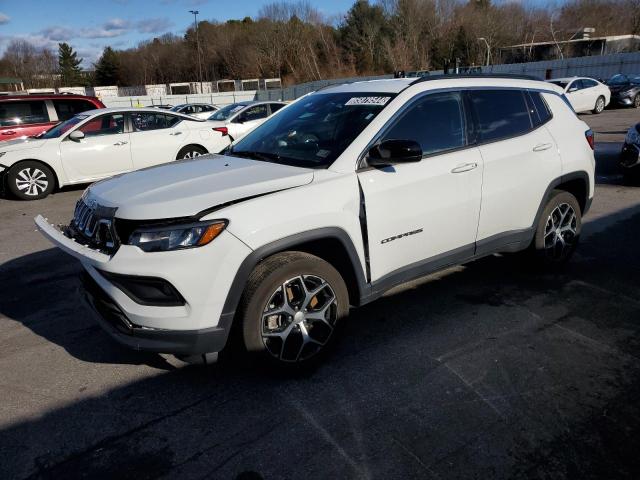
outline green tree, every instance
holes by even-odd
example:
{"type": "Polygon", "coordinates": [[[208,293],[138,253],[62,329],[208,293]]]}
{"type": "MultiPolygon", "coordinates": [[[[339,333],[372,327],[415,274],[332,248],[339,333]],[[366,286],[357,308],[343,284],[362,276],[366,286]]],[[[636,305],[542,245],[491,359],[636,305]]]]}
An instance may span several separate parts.
{"type": "Polygon", "coordinates": [[[341,42],[346,54],[353,59],[358,73],[370,73],[384,69],[384,59],[382,54],[383,50],[382,46],[385,40],[390,35],[388,22],[381,6],[369,4],[368,0],[357,0],[348,12],[344,22],[340,27],[341,42]]]}
{"type": "Polygon", "coordinates": [[[95,65],[95,80],[97,86],[101,86],[120,85],[120,67],[119,56],[111,47],[107,46],[104,50],[102,55],[95,65]]]}
{"type": "Polygon", "coordinates": [[[81,72],[80,65],[84,59],[77,57],[77,54],[69,44],[65,43],[58,43],[58,62],[63,86],[70,86],[79,85],[81,82],[81,72]]]}

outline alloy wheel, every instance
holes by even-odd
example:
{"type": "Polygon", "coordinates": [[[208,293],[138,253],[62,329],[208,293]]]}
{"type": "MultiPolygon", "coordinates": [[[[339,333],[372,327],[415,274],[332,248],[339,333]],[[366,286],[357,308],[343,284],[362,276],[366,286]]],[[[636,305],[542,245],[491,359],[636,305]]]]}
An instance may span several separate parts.
{"type": "Polygon", "coordinates": [[[188,159],[197,157],[203,155],[198,151],[195,150],[186,152],[182,159],[188,159]]]}
{"type": "Polygon", "coordinates": [[[335,329],[338,311],[336,295],[327,281],[316,275],[300,275],[286,281],[272,293],[262,313],[261,326],[261,334],[264,345],[270,354],[281,361],[296,362],[308,359],[316,354],[326,345],[335,329]]]}
{"type": "Polygon", "coordinates": [[[636,108],[640,108],[640,94],[637,94],[634,98],[634,107],[636,108]]]}
{"type": "Polygon", "coordinates": [[[27,196],[37,196],[43,193],[49,187],[49,181],[44,171],[34,167],[29,167],[21,170],[17,173],[15,182],[18,189],[27,196]]]}
{"type": "Polygon", "coordinates": [[[603,111],[605,107],[604,103],[605,103],[603,99],[602,98],[598,98],[596,105],[596,111],[599,113],[603,111]]]}
{"type": "Polygon", "coordinates": [[[562,203],[554,208],[548,218],[545,227],[544,242],[545,252],[548,257],[554,260],[561,260],[571,252],[572,248],[575,244],[577,236],[577,216],[572,206],[567,203],[562,203]]]}

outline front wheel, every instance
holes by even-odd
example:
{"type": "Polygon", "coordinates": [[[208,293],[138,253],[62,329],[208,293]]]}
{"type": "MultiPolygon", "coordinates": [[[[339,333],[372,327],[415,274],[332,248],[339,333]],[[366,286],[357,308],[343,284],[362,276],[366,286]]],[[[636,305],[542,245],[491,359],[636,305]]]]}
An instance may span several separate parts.
{"type": "Polygon", "coordinates": [[[26,161],[15,165],[8,170],[7,177],[7,186],[10,192],[16,197],[23,200],[35,200],[44,198],[52,192],[55,185],[55,179],[52,170],[47,166],[39,162],[33,161],[26,161]]]}
{"type": "Polygon", "coordinates": [[[638,94],[636,94],[633,100],[633,107],[636,108],[640,108],[640,93],[638,94]]]}
{"type": "Polygon", "coordinates": [[[577,200],[570,192],[554,190],[538,222],[533,247],[536,255],[543,265],[551,267],[562,265],[570,259],[577,246],[581,230],[581,210],[577,200]]]}
{"type": "Polygon", "coordinates": [[[176,160],[184,159],[189,159],[197,157],[205,154],[208,152],[203,148],[196,145],[189,145],[184,147],[179,151],[176,160]]]}
{"type": "Polygon", "coordinates": [[[250,276],[241,301],[240,314],[243,342],[247,351],[267,359],[281,367],[307,365],[320,359],[326,352],[333,341],[342,320],[348,315],[349,303],[347,288],[343,279],[333,266],[318,257],[303,252],[284,252],[270,257],[258,265],[250,276]]]}
{"type": "Polygon", "coordinates": [[[595,114],[600,114],[605,108],[605,98],[601,95],[596,101],[595,108],[591,111],[595,114]]]}

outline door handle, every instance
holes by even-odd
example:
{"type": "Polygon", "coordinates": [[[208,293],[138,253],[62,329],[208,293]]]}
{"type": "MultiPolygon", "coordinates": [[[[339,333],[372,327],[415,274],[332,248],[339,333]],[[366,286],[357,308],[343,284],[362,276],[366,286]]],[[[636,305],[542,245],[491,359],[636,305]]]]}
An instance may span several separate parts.
{"type": "Polygon", "coordinates": [[[451,170],[451,173],[460,173],[468,171],[475,169],[478,165],[477,163],[469,163],[461,165],[460,165],[456,167],[451,170]]]}
{"type": "Polygon", "coordinates": [[[15,131],[9,130],[10,131],[6,131],[2,132],[2,135],[12,135],[16,133],[15,131]]]}
{"type": "Polygon", "coordinates": [[[170,135],[175,136],[180,135],[183,133],[179,131],[177,132],[170,133],[170,135]]]}
{"type": "Polygon", "coordinates": [[[122,146],[128,144],[128,142],[126,141],[121,141],[116,143],[112,144],[115,146],[122,146]]]}
{"type": "Polygon", "coordinates": [[[534,147],[533,146],[533,151],[537,152],[546,150],[551,148],[553,144],[549,143],[545,143],[543,144],[539,144],[534,147]]]}

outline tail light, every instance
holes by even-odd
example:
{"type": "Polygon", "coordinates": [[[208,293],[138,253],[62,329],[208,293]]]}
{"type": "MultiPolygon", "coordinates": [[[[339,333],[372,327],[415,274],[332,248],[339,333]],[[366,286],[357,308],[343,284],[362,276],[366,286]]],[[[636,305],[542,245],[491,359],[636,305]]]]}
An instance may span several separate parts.
{"type": "Polygon", "coordinates": [[[585,132],[585,136],[588,143],[592,150],[596,149],[595,148],[595,143],[594,132],[590,129],[585,132]]]}
{"type": "Polygon", "coordinates": [[[213,128],[213,130],[221,133],[223,137],[228,135],[228,128],[226,127],[215,127],[217,128],[213,128]]]}

